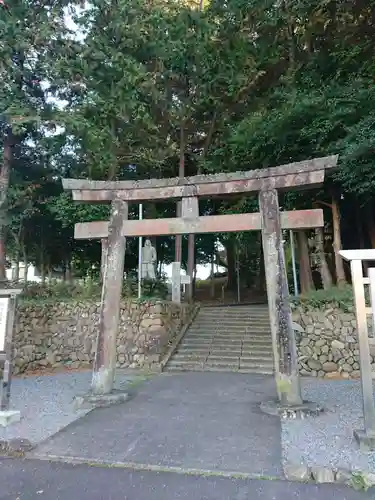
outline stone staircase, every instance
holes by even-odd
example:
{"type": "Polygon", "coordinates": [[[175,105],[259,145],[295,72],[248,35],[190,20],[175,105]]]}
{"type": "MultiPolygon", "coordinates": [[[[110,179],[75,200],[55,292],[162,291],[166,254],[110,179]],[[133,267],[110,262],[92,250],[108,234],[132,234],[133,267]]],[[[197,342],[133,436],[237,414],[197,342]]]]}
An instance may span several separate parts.
{"type": "Polygon", "coordinates": [[[264,305],[222,306],[201,308],[197,316],[163,370],[168,371],[230,371],[250,373],[273,374],[273,360],[271,336],[268,311],[268,307],[264,305]]]}

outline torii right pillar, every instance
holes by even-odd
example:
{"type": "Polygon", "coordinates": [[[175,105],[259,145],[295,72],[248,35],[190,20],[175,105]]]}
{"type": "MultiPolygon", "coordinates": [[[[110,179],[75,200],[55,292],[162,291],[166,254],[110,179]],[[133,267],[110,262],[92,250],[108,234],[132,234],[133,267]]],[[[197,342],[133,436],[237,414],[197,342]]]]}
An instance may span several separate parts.
{"type": "Polygon", "coordinates": [[[263,252],[264,256],[270,322],[272,338],[276,384],[279,401],[262,403],[261,408],[267,413],[289,416],[289,414],[318,413],[322,410],[315,404],[302,401],[296,342],[293,327],[285,262],[284,256],[278,197],[277,189],[260,190],[259,197],[259,204],[261,216],[263,252]]]}

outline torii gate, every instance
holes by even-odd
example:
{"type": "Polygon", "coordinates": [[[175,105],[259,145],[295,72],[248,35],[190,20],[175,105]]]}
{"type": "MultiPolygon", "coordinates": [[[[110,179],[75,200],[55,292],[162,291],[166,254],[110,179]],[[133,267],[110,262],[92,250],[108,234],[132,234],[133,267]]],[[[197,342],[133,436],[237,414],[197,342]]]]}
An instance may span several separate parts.
{"type": "Polygon", "coordinates": [[[80,202],[112,202],[110,221],[79,223],[75,225],[75,239],[108,238],[108,245],[102,291],[101,310],[92,384],[94,394],[108,394],[112,391],[116,364],[116,348],[126,241],[124,237],[137,236],[148,236],[261,230],[263,247],[276,379],[280,401],[286,405],[302,405],[297,355],[291,315],[282,241],[282,229],[304,229],[322,227],[324,223],[322,209],[283,212],[279,210],[278,190],[302,189],[320,186],[324,182],[325,170],[337,166],[338,156],[330,156],[266,169],[179,178],[156,179],[136,181],[96,181],[73,179],[63,179],[63,188],[72,191],[73,200],[80,202]],[[259,191],[259,213],[253,213],[210,216],[199,216],[198,197],[225,196],[259,191]],[[128,204],[135,201],[181,199],[181,218],[160,219],[128,220],[128,204]]]}

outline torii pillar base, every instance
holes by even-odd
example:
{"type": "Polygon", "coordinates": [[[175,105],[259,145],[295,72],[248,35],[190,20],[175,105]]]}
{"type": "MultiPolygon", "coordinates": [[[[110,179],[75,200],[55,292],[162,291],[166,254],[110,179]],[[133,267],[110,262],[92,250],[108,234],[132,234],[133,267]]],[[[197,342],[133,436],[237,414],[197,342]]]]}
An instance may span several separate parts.
{"type": "Polygon", "coordinates": [[[269,401],[261,403],[260,407],[261,411],[265,413],[273,416],[277,416],[284,419],[302,419],[306,417],[313,416],[317,416],[321,414],[324,410],[324,408],[316,403],[312,402],[304,401],[300,404],[283,404],[278,401],[269,401]]]}

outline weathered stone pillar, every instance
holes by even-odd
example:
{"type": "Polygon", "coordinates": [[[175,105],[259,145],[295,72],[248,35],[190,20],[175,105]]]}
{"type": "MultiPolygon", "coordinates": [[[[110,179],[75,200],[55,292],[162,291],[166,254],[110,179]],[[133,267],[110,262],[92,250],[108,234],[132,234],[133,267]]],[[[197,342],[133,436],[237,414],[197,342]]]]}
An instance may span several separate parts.
{"type": "Polygon", "coordinates": [[[297,350],[293,328],[283,248],[279,206],[277,189],[259,192],[259,200],[262,228],[262,238],[269,310],[274,358],[277,389],[281,405],[301,405],[302,401],[298,367],[297,350]]]}
{"type": "Polygon", "coordinates": [[[121,200],[113,200],[112,207],[108,230],[108,246],[106,254],[106,263],[104,271],[101,300],[99,325],[92,383],[92,393],[99,395],[108,394],[112,391],[116,364],[116,345],[119,321],[121,295],[123,280],[125,251],[126,241],[122,233],[123,221],[128,218],[128,203],[121,200]]]}

